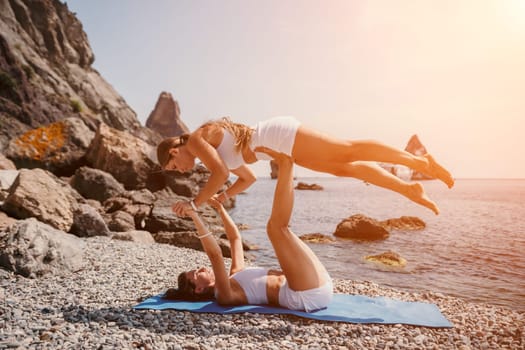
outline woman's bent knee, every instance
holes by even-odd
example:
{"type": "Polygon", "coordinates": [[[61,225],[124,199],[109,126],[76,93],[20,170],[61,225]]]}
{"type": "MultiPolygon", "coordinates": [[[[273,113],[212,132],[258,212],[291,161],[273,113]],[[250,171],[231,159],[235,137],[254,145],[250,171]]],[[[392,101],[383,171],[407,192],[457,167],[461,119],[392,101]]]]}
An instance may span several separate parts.
{"type": "Polygon", "coordinates": [[[290,233],[289,229],[287,224],[278,223],[271,220],[269,221],[268,221],[266,229],[269,236],[283,236],[290,233]]]}

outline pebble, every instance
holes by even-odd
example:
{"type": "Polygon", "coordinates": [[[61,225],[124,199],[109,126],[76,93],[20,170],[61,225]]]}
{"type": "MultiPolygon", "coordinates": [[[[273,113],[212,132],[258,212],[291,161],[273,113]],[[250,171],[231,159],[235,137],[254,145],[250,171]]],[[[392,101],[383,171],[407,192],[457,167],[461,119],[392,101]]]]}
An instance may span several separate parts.
{"type": "Polygon", "coordinates": [[[435,303],[455,327],[446,329],[418,327],[403,325],[354,324],[316,321],[278,315],[237,314],[229,315],[201,314],[173,311],[131,310],[136,301],[158,294],[175,285],[178,274],[183,271],[209,265],[205,254],[198,251],[161,244],[146,245],[114,240],[104,237],[86,238],[85,268],[75,273],[63,273],[32,280],[9,273],[0,273],[0,311],[3,317],[0,327],[0,349],[123,349],[366,349],[370,348],[385,349],[525,349],[525,313],[486,304],[472,303],[440,293],[424,291],[416,293],[393,289],[367,281],[334,280],[335,291],[341,293],[383,296],[409,301],[421,301],[435,303]]]}

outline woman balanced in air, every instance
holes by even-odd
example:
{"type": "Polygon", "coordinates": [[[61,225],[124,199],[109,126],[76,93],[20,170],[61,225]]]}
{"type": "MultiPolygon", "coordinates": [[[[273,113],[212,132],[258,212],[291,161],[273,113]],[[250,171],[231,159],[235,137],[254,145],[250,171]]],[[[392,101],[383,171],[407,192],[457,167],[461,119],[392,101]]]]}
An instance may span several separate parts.
{"type": "Polygon", "coordinates": [[[178,289],[169,289],[164,296],[169,299],[196,300],[216,299],[222,305],[268,304],[296,310],[312,311],[326,307],[331,301],[333,294],[332,281],[324,266],[310,248],[295,235],[288,227],[292,212],[294,198],[293,179],[293,162],[289,156],[264,149],[275,158],[279,166],[279,172],[274,197],[271,215],[267,224],[267,233],[276,254],[281,270],[272,270],[254,267],[245,267],[241,237],[235,224],[220,202],[213,198],[208,201],[220,214],[228,238],[230,242],[232,262],[228,273],[221,250],[216,240],[208,230],[196,211],[190,207],[182,213],[191,217],[195,225],[203,247],[210,261],[212,269],[202,268],[181,273],[178,278],[178,289]]]}
{"type": "MultiPolygon", "coordinates": [[[[421,184],[405,182],[373,162],[380,162],[404,165],[416,171],[440,180],[450,188],[454,185],[454,180],[449,172],[435,161],[430,154],[420,156],[373,141],[353,140],[343,140],[332,137],[306,127],[293,117],[277,117],[258,123],[254,128],[241,124],[235,123],[226,118],[204,124],[192,133],[165,139],[157,146],[157,154],[160,165],[164,169],[184,172],[192,169],[196,158],[200,159],[211,173],[208,181],[191,203],[198,207],[216,194],[229,177],[229,171],[238,176],[237,180],[217,197],[220,202],[245,190],[257,179],[247,165],[258,160],[270,160],[269,156],[264,153],[255,151],[255,147],[265,147],[288,155],[295,164],[316,171],[343,177],[353,177],[399,193],[411,200],[432,210],[436,214],[440,213],[437,205],[427,197],[421,184]]],[[[182,216],[191,205],[186,202],[176,202],[173,207],[175,213],[182,216]]]]}

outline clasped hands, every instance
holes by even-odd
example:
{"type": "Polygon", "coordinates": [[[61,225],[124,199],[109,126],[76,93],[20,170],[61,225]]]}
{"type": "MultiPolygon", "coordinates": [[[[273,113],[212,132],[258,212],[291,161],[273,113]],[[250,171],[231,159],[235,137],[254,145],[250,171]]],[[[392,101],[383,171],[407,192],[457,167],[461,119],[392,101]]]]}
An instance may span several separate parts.
{"type": "MultiPolygon", "coordinates": [[[[172,210],[177,216],[182,217],[186,217],[191,216],[191,214],[195,212],[190,203],[191,202],[185,201],[180,201],[175,203],[174,203],[172,207],[172,210]]],[[[221,209],[222,205],[222,204],[218,198],[219,195],[215,194],[212,198],[208,199],[207,203],[217,211],[221,209]]]]}

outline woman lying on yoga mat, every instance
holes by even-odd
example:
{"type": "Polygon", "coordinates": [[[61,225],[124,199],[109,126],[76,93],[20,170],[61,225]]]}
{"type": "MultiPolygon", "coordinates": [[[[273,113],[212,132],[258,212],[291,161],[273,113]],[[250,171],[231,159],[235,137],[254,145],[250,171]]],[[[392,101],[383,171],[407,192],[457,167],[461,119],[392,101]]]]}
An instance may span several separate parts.
{"type": "Polygon", "coordinates": [[[208,201],[219,212],[231,246],[232,263],[228,274],[221,250],[215,239],[207,229],[196,211],[190,208],[185,211],[194,221],[199,237],[212,265],[212,270],[204,268],[181,273],[178,278],[178,289],[169,289],[164,296],[168,299],[189,300],[206,300],[216,298],[219,303],[229,305],[256,304],[269,304],[296,310],[304,310],[308,312],[326,307],[331,300],[333,295],[331,278],[323,265],[309,247],[296,236],[288,227],[292,211],[294,198],[293,179],[293,162],[289,156],[266,149],[262,150],[275,158],[279,166],[279,171],[271,214],[267,226],[267,233],[274,249],[282,271],[251,267],[245,267],[241,237],[235,224],[220,202],[213,198],[208,201]]]}
{"type": "MultiPolygon", "coordinates": [[[[435,161],[431,155],[418,156],[374,141],[347,141],[334,138],[308,128],[292,117],[277,117],[259,123],[253,128],[233,122],[226,118],[205,124],[192,133],[163,140],[157,147],[157,157],[162,168],[167,170],[190,171],[198,157],[210,171],[211,175],[207,183],[195,198],[193,203],[198,207],[218,192],[228,178],[230,171],[239,177],[226,191],[220,194],[218,198],[220,202],[247,189],[256,179],[254,173],[245,165],[263,159],[270,159],[266,154],[254,151],[256,147],[267,147],[290,156],[296,164],[312,170],[344,177],[353,177],[399,193],[411,200],[430,209],[437,215],[439,210],[435,203],[427,197],[421,184],[405,182],[373,162],[380,162],[400,164],[444,182],[450,189],[455,183],[450,173],[435,161]]],[[[189,208],[188,202],[176,202],[173,207],[174,212],[181,217],[189,208]]]]}

